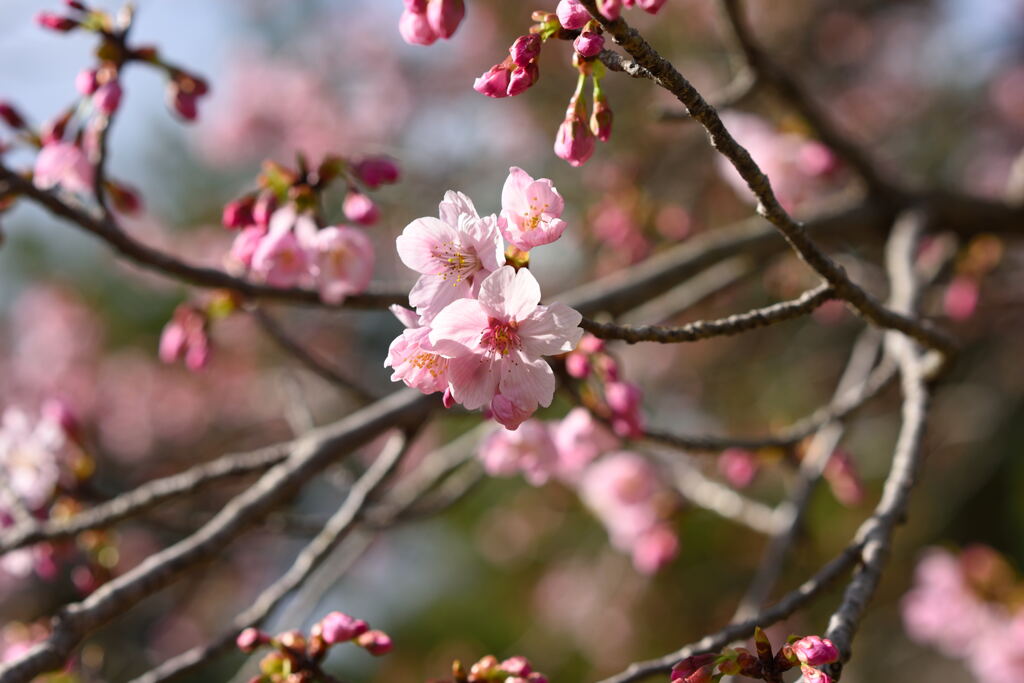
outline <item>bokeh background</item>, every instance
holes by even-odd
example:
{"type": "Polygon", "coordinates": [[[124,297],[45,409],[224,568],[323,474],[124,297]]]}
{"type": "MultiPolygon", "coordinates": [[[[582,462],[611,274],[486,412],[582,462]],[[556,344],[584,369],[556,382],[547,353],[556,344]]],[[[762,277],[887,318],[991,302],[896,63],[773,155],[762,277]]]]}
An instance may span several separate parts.
{"type": "MultiPolygon", "coordinates": [[[[540,83],[519,98],[488,100],[469,87],[529,25],[529,11],[557,4],[468,0],[468,18],[453,39],[425,48],[403,44],[396,29],[400,1],[141,0],[133,36],[206,77],[213,87],[196,124],[183,127],[163,105],[163,80],[144,68],[127,69],[123,108],[111,139],[110,173],[140,189],[146,210],[126,223],[138,238],[200,263],[218,266],[233,236],[218,225],[222,204],[251,188],[261,159],[291,163],[295,153],[390,154],[402,163],[403,181],[374,195],[385,213],[372,234],[377,250],[376,286],[393,289],[412,284],[393,251],[393,239],[411,218],[433,214],[445,189],[463,189],[486,213],[500,209],[500,188],[512,164],[553,180],[566,199],[570,229],[559,243],[538,252],[532,265],[548,296],[753,213],[693,124],[664,118],[678,106],[654,86],[612,73],[604,86],[616,115],[614,136],[583,169],[573,169],[552,155],[552,141],[575,82],[568,44],[549,44],[543,52],[540,83]]],[[[534,489],[519,479],[492,479],[436,519],[415,522],[379,538],[361,561],[322,596],[303,594],[274,621],[280,627],[306,625],[333,608],[362,617],[393,635],[397,649],[378,661],[353,648],[337,658],[336,669],[345,680],[421,680],[445,674],[452,659],[524,653],[557,683],[596,680],[637,659],[663,654],[726,623],[756,566],[765,540],[704,511],[684,508],[677,517],[680,557],[652,578],[637,573],[571,491],[556,484],[534,489]]],[[[26,204],[3,216],[0,256],[0,405],[35,410],[46,397],[63,398],[81,419],[96,473],[83,497],[98,499],[222,453],[289,437],[298,404],[321,423],[353,409],[344,396],[279,353],[243,314],[216,325],[213,361],[200,374],[156,361],[159,330],[188,292],[176,283],[117,261],[103,245],[26,204]]],[[[755,33],[884,164],[908,180],[999,198],[1024,139],[1024,4],[1016,0],[803,0],[785,3],[749,1],[755,33]]],[[[973,680],[961,665],[909,641],[902,629],[898,605],[923,546],[987,543],[1024,568],[1024,465],[1024,372],[1018,359],[1022,325],[1021,253],[999,240],[999,265],[981,280],[978,307],[951,309],[947,290],[967,256],[930,291],[924,305],[965,341],[965,350],[934,401],[925,472],[843,681],[973,680]]],[[[839,308],[745,336],[696,344],[618,349],[630,379],[642,385],[650,423],[683,432],[759,434],[800,417],[827,400],[860,324],[839,308]]],[[[213,635],[283,569],[304,541],[300,531],[265,528],[246,534],[217,559],[90,638],[79,663],[82,680],[124,680],[213,635]]],[[[173,505],[62,550],[59,575],[47,580],[0,570],[0,619],[8,642],[103,576],[75,576],[76,558],[91,543],[112,547],[103,568],[116,575],[194,528],[237,489],[225,485],[189,504],[173,505]]],[[[0,5],[0,94],[39,123],[73,100],[73,77],[92,60],[90,38],[42,31],[31,17],[57,3],[9,0],[0,5]]],[[[826,485],[814,496],[807,530],[781,584],[791,588],[840,549],[874,503],[887,468],[897,424],[898,394],[891,388],[857,417],[843,441],[865,484],[863,500],[844,506],[826,485]]],[[[784,151],[808,133],[782,103],[764,93],[744,102],[735,133],[788,189],[797,216],[812,216],[819,204],[855,200],[856,190],[842,169],[823,175],[787,162],[784,151]]],[[[705,93],[728,84],[733,69],[721,20],[708,0],[671,0],[656,18],[633,11],[629,17],[705,93]]],[[[399,325],[386,314],[276,309],[276,314],[327,358],[378,392],[391,390],[382,359],[399,325]]],[[[749,269],[729,288],[675,319],[722,315],[796,294],[814,280],[794,258],[780,256],[749,269]]],[[[873,235],[850,233],[838,238],[855,276],[877,281],[880,244],[873,235]]],[[[341,470],[309,486],[295,505],[309,516],[329,515],[340,499],[341,470]]],[[[773,634],[820,632],[839,595],[833,590],[773,634]]],[[[790,475],[767,455],[750,495],[776,502],[790,475]]],[[[190,680],[228,681],[244,660],[233,654],[190,680]]],[[[453,417],[423,435],[424,449],[473,423],[453,417]]],[[[27,166],[32,154],[13,149],[4,161],[27,166]]],[[[556,418],[570,407],[562,399],[545,414],[556,418]]]]}

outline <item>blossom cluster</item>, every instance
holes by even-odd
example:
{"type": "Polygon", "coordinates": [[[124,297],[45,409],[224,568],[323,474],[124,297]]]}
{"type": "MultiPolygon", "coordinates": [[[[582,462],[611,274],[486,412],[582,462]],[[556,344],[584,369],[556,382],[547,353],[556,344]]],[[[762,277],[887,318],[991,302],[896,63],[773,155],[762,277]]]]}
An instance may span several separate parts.
{"type": "Polygon", "coordinates": [[[319,680],[321,675],[320,664],[333,646],[349,641],[377,657],[392,651],[392,640],[384,631],[370,629],[365,621],[335,610],[314,624],[308,635],[296,630],[289,630],[273,636],[253,627],[244,629],[236,638],[236,646],[244,652],[251,653],[262,647],[271,647],[273,651],[264,656],[260,663],[260,675],[250,679],[250,683],[284,683],[299,680],[319,680]]]}
{"type": "Polygon", "coordinates": [[[675,665],[671,673],[671,683],[708,683],[719,680],[724,675],[737,676],[768,681],[782,681],[781,674],[795,667],[799,667],[804,683],[831,683],[831,677],[817,668],[839,660],[839,651],[831,641],[816,635],[811,635],[800,638],[793,636],[776,653],[763,630],[757,628],[754,635],[755,653],[741,647],[724,649],[719,653],[706,653],[690,656],[675,665]]]}
{"type": "MultiPolygon", "coordinates": [[[[452,676],[451,683],[547,683],[548,679],[545,675],[534,670],[528,659],[522,656],[513,656],[501,661],[492,655],[486,655],[473,664],[467,672],[461,662],[457,659],[452,665],[452,676]]],[[[449,683],[439,681],[436,683],[449,683]]]]}
{"type": "Polygon", "coordinates": [[[450,39],[464,18],[466,13],[464,0],[404,0],[405,8],[399,22],[399,32],[406,42],[413,45],[431,45],[439,39],[450,39]]]}
{"type": "Polygon", "coordinates": [[[914,641],[934,648],[947,657],[962,661],[979,683],[1013,683],[1024,680],[1024,610],[1020,605],[1019,597],[1023,583],[1001,554],[986,546],[976,545],[965,548],[958,556],[945,549],[932,548],[923,555],[916,568],[913,588],[902,598],[901,609],[905,631],[914,641]]]}
{"type": "Polygon", "coordinates": [[[506,257],[502,236],[512,244],[508,254],[518,266],[528,262],[528,249],[558,240],[567,225],[560,218],[565,203],[548,179],[533,180],[524,170],[513,167],[502,191],[502,215],[480,216],[469,196],[449,190],[439,207],[439,218],[425,217],[411,222],[395,242],[402,262],[420,275],[408,298],[415,311],[395,306],[392,310],[407,329],[391,344],[384,366],[393,368],[392,381],[402,381],[424,393],[443,392],[446,407],[458,403],[471,410],[484,408],[508,429],[515,429],[541,406],[551,405],[555,384],[554,373],[543,357],[570,352],[581,338],[580,314],[563,304],[540,305],[540,286],[528,268],[505,265],[506,257]]]}
{"type": "Polygon", "coordinates": [[[533,419],[524,422],[517,431],[496,430],[481,442],[478,455],[487,473],[493,476],[506,476],[522,473],[529,483],[538,486],[554,480],[576,489],[584,503],[604,524],[614,547],[630,554],[637,571],[651,575],[674,558],[678,552],[678,539],[668,520],[677,503],[675,494],[665,486],[661,474],[653,463],[638,454],[622,450],[619,438],[585,408],[577,406],[561,420],[550,422],[533,419]]]}

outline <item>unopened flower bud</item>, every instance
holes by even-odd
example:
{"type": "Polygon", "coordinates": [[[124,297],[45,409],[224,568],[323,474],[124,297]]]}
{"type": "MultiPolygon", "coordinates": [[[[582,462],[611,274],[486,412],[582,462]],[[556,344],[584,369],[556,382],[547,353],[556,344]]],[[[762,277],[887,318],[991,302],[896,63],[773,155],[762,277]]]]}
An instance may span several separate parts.
{"type": "Polygon", "coordinates": [[[591,20],[591,16],[585,7],[577,0],[560,0],[556,10],[557,17],[562,27],[566,29],[573,30],[581,29],[591,20]]]}
{"type": "Polygon", "coordinates": [[[269,191],[265,191],[260,193],[252,208],[252,217],[255,224],[263,228],[269,226],[272,214],[277,210],[278,206],[277,198],[273,192],[269,191]]]}
{"type": "Polygon", "coordinates": [[[486,72],[475,80],[473,87],[476,91],[489,97],[496,98],[502,98],[508,96],[511,74],[510,70],[506,64],[502,63],[493,66],[486,72]]]}
{"type": "Polygon", "coordinates": [[[0,116],[9,127],[16,129],[22,129],[25,125],[25,120],[14,106],[7,102],[0,101],[0,116]]]}
{"type": "Polygon", "coordinates": [[[35,18],[37,24],[44,28],[60,32],[67,32],[79,26],[79,22],[73,19],[55,14],[55,13],[43,11],[38,13],[35,18]]]}
{"type": "Polygon", "coordinates": [[[251,627],[243,630],[236,638],[236,645],[241,651],[249,653],[254,651],[260,646],[270,642],[269,636],[258,629],[251,627]]]}
{"type": "Polygon", "coordinates": [[[407,44],[427,46],[436,42],[438,36],[431,26],[424,11],[416,12],[407,8],[401,16],[398,27],[400,35],[407,44]]]}
{"type": "Polygon", "coordinates": [[[195,121],[198,115],[197,96],[193,94],[185,93],[173,83],[168,89],[168,102],[170,107],[180,116],[187,121],[195,121]]]}
{"type": "Polygon", "coordinates": [[[379,209],[373,201],[365,194],[355,191],[350,191],[345,198],[343,205],[343,211],[348,219],[360,225],[368,226],[376,223],[380,217],[380,213],[379,209]]]}
{"type": "Polygon", "coordinates": [[[119,106],[123,92],[118,80],[114,79],[97,88],[92,98],[93,103],[99,111],[109,116],[115,112],[119,106]]]}
{"type": "Polygon", "coordinates": [[[834,662],[839,659],[839,652],[835,645],[828,639],[815,635],[810,635],[794,642],[790,645],[794,653],[801,663],[814,667],[834,662]]]}
{"type": "Polygon", "coordinates": [[[620,17],[622,6],[622,0],[597,0],[597,6],[600,13],[608,19],[614,21],[620,17]]]}
{"type": "Polygon", "coordinates": [[[604,36],[597,32],[584,30],[574,41],[573,45],[576,53],[585,58],[593,58],[600,54],[604,46],[604,36]]]}
{"type": "Polygon", "coordinates": [[[509,50],[513,62],[519,66],[526,66],[538,58],[540,54],[542,45],[542,40],[540,36],[536,34],[529,34],[518,37],[509,50]]]}
{"type": "Polygon", "coordinates": [[[605,96],[602,94],[595,98],[594,106],[594,110],[590,120],[590,124],[591,130],[598,139],[603,142],[607,142],[610,138],[612,129],[613,117],[613,113],[609,105],[605,96]]]}
{"type": "Polygon", "coordinates": [[[351,640],[367,632],[369,628],[366,622],[352,617],[344,613],[336,611],[328,614],[318,624],[318,631],[327,644],[335,644],[351,640]]]}
{"type": "Polygon", "coordinates": [[[242,229],[254,224],[253,211],[253,199],[251,196],[232,201],[225,205],[222,214],[222,224],[229,229],[242,229]]]}
{"type": "Polygon", "coordinates": [[[365,158],[354,165],[353,172],[368,188],[375,189],[384,184],[392,184],[398,182],[400,171],[396,161],[386,156],[365,158]]]}
{"type": "Polygon", "coordinates": [[[95,69],[84,69],[75,77],[75,87],[78,92],[84,96],[92,95],[96,90],[98,86],[95,69]]]}
{"type": "Polygon", "coordinates": [[[443,406],[447,409],[451,409],[456,403],[454,398],[449,387],[445,389],[442,399],[443,406]]]}
{"type": "Polygon", "coordinates": [[[500,668],[507,673],[513,676],[518,676],[523,677],[527,676],[532,672],[532,668],[528,660],[522,656],[513,656],[501,662],[500,668]]]}
{"type": "Polygon", "coordinates": [[[525,66],[517,66],[511,73],[507,93],[510,97],[523,93],[537,81],[539,77],[539,68],[535,63],[531,63],[525,66]]]}
{"type": "Polygon", "coordinates": [[[556,155],[575,167],[581,166],[592,156],[595,146],[595,138],[586,120],[586,108],[577,96],[571,100],[565,119],[559,128],[554,147],[556,155]]]}
{"type": "Polygon", "coordinates": [[[591,366],[588,357],[584,354],[578,352],[569,354],[566,358],[566,371],[572,377],[579,379],[584,379],[590,374],[591,366]]]}
{"type": "Polygon", "coordinates": [[[831,677],[822,671],[806,664],[801,664],[801,673],[804,683],[831,683],[831,677]]]}
{"type": "Polygon", "coordinates": [[[671,683],[704,683],[711,680],[712,666],[717,656],[713,653],[706,653],[689,657],[676,664],[672,669],[670,677],[671,683]]]}
{"type": "Polygon", "coordinates": [[[465,6],[463,0],[428,0],[426,15],[431,28],[440,38],[449,39],[454,33],[465,16],[465,6]]]}
{"type": "Polygon", "coordinates": [[[655,14],[660,10],[667,0],[636,0],[637,5],[650,14],[655,14]]]}
{"type": "Polygon", "coordinates": [[[355,639],[356,644],[365,649],[371,654],[375,656],[383,655],[391,651],[393,646],[391,638],[385,633],[379,630],[371,630],[362,634],[355,639]]]}

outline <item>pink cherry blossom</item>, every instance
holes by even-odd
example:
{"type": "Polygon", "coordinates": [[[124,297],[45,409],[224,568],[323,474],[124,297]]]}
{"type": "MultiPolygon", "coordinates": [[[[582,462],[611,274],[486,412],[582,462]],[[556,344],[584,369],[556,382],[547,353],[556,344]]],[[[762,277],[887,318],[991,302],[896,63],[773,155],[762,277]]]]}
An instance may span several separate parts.
{"type": "Polygon", "coordinates": [[[515,430],[526,420],[530,418],[535,410],[530,404],[514,400],[497,392],[492,399],[489,408],[490,415],[496,421],[502,424],[508,430],[515,430]]]}
{"type": "Polygon", "coordinates": [[[399,32],[406,44],[428,46],[436,42],[438,36],[427,19],[425,12],[415,12],[407,8],[403,13],[399,21],[399,32]]]}
{"type": "Polygon", "coordinates": [[[574,30],[582,29],[585,24],[591,20],[591,16],[585,7],[576,0],[560,0],[556,9],[556,13],[560,23],[565,29],[574,30]]]}
{"type": "Polygon", "coordinates": [[[564,481],[571,483],[576,482],[587,466],[601,455],[619,447],[619,440],[584,407],[575,407],[553,427],[552,436],[559,458],[559,477],[564,481]]]}
{"type": "Polygon", "coordinates": [[[516,272],[511,266],[502,266],[481,283],[478,299],[460,299],[446,306],[431,322],[430,341],[440,353],[450,358],[449,383],[454,399],[469,409],[477,409],[489,404],[497,392],[523,406],[551,405],[555,383],[552,369],[541,357],[571,351],[579,341],[583,331],[578,327],[582,315],[562,303],[540,306],[541,293],[537,281],[527,268],[516,272]]]}
{"type": "Polygon", "coordinates": [[[335,610],[325,616],[314,629],[320,633],[327,644],[335,644],[351,640],[367,632],[369,628],[364,620],[354,618],[347,614],[335,610]]]}
{"type": "Polygon", "coordinates": [[[478,92],[492,98],[502,98],[508,96],[508,91],[510,86],[511,70],[508,65],[501,63],[493,66],[474,81],[473,88],[478,92]]]}
{"type": "Polygon", "coordinates": [[[374,265],[374,250],[371,242],[362,230],[347,226],[331,226],[321,230],[311,239],[311,250],[316,268],[316,285],[322,299],[329,303],[341,303],[346,297],[366,291],[372,277],[374,265]]]}
{"type": "Polygon", "coordinates": [[[84,69],[75,77],[75,87],[78,92],[84,96],[92,95],[96,90],[98,86],[96,78],[96,70],[92,69],[84,69]]]}
{"type": "Polygon", "coordinates": [[[560,217],[564,210],[564,201],[549,179],[534,179],[521,168],[511,167],[502,191],[502,220],[499,226],[504,237],[519,249],[527,251],[534,247],[553,242],[561,236],[567,225],[560,217]]]}
{"type": "Polygon", "coordinates": [[[58,185],[66,191],[82,193],[91,192],[93,184],[93,169],[81,148],[75,144],[62,142],[53,142],[44,146],[37,155],[34,170],[33,183],[41,189],[50,189],[58,185]]]}
{"type": "Polygon", "coordinates": [[[407,267],[422,274],[410,293],[409,300],[420,315],[429,320],[448,304],[459,299],[476,295],[484,278],[505,261],[496,217],[480,218],[470,199],[458,192],[448,192],[439,208],[440,218],[424,217],[410,223],[396,241],[399,256],[407,267]]]}
{"type": "Polygon", "coordinates": [[[526,480],[534,486],[544,485],[551,478],[557,467],[558,456],[553,443],[549,426],[540,420],[527,420],[521,424],[517,430],[497,429],[485,438],[479,448],[478,455],[486,472],[492,476],[510,476],[521,472],[526,480]]]}
{"type": "Polygon", "coordinates": [[[679,540],[674,531],[665,524],[656,526],[640,535],[632,545],[631,554],[634,566],[638,572],[649,575],[654,574],[677,556],[679,549],[679,540]]]}
{"type": "Polygon", "coordinates": [[[392,306],[391,310],[407,328],[390,346],[384,366],[393,368],[392,381],[401,381],[425,394],[448,390],[448,360],[432,350],[428,340],[430,328],[425,326],[419,326],[417,317],[413,312],[398,306],[392,306]]]}
{"type": "Polygon", "coordinates": [[[376,156],[362,159],[353,165],[352,171],[361,182],[371,189],[375,189],[385,184],[393,184],[399,181],[400,171],[397,161],[385,156],[376,156]]]}
{"type": "Polygon", "coordinates": [[[113,114],[118,108],[120,104],[123,92],[118,80],[115,79],[101,85],[95,92],[92,97],[92,102],[101,113],[108,115],[113,114]]]}
{"type": "Polygon", "coordinates": [[[721,453],[717,461],[718,470],[729,483],[736,488],[741,489],[748,487],[757,475],[759,468],[756,454],[748,450],[740,448],[729,448],[721,453]]]}
{"type": "MultiPolygon", "coordinates": [[[[67,444],[65,433],[57,422],[47,419],[34,419],[25,411],[16,407],[7,407],[0,417],[0,475],[7,481],[9,489],[31,509],[36,509],[44,505],[53,493],[60,474],[58,463],[67,444]]],[[[0,505],[5,504],[4,500],[0,497],[0,505]]]]}
{"type": "Polygon", "coordinates": [[[637,5],[650,14],[655,14],[660,10],[667,0],[636,0],[637,5]]]}
{"type": "Polygon", "coordinates": [[[632,383],[620,381],[610,381],[605,386],[605,396],[608,406],[612,413],[611,420],[613,430],[618,436],[637,438],[644,434],[645,423],[642,413],[642,391],[632,383]]]}
{"type": "Polygon", "coordinates": [[[801,664],[801,674],[805,683],[831,683],[832,678],[822,671],[806,664],[801,664]]]}
{"type": "Polygon", "coordinates": [[[794,642],[790,645],[798,659],[804,664],[815,667],[834,662],[839,659],[839,652],[835,645],[829,639],[814,635],[809,635],[794,642]]]}
{"type": "Polygon", "coordinates": [[[976,311],[979,301],[980,290],[977,280],[973,277],[961,275],[954,278],[949,284],[943,296],[943,309],[947,316],[953,320],[959,322],[969,319],[976,311]]]}
{"type": "Polygon", "coordinates": [[[585,105],[580,97],[574,97],[567,110],[565,119],[560,126],[556,138],[554,149],[556,155],[575,167],[583,165],[592,155],[595,149],[596,139],[588,124],[585,105]]]}
{"type": "Polygon", "coordinates": [[[367,226],[375,224],[380,219],[380,210],[370,197],[360,192],[352,191],[346,195],[343,206],[343,211],[348,219],[360,225],[367,226]]]}
{"type": "Polygon", "coordinates": [[[260,241],[252,256],[251,265],[252,271],[256,276],[272,286],[287,287],[309,284],[312,279],[310,272],[311,260],[310,250],[315,239],[317,227],[313,217],[306,213],[298,214],[293,207],[289,206],[274,211],[267,234],[260,241]]]}
{"type": "Polygon", "coordinates": [[[265,234],[265,230],[259,227],[254,226],[243,229],[236,235],[228,254],[225,258],[225,267],[230,272],[238,274],[245,273],[251,266],[253,257],[265,234]]]}
{"type": "Polygon", "coordinates": [[[466,12],[464,0],[428,0],[426,15],[429,25],[438,36],[444,39],[450,38],[454,33],[464,18],[466,12]]]}

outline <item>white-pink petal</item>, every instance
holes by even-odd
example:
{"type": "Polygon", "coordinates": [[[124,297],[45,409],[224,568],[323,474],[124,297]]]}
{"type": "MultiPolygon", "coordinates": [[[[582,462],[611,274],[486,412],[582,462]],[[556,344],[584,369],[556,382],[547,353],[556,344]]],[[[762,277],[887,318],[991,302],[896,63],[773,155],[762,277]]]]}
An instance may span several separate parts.
{"type": "Polygon", "coordinates": [[[448,376],[450,389],[455,400],[470,410],[476,410],[489,404],[498,388],[499,373],[490,361],[481,356],[475,355],[466,355],[449,360],[449,372],[448,376]]]}
{"type": "Polygon", "coordinates": [[[445,245],[451,245],[459,241],[459,235],[453,227],[434,217],[423,217],[415,220],[408,224],[401,235],[396,238],[396,247],[400,258],[407,267],[422,274],[438,274],[445,272],[445,263],[436,256],[445,245]]]}
{"type": "Polygon", "coordinates": [[[468,299],[460,299],[450,304],[434,317],[430,324],[431,330],[429,338],[431,343],[439,352],[451,357],[477,352],[480,348],[481,335],[488,326],[488,315],[478,300],[468,299]]]}
{"type": "Polygon", "coordinates": [[[582,317],[580,313],[564,304],[556,302],[548,306],[539,306],[524,320],[519,323],[519,333],[523,350],[530,357],[553,355],[570,352],[577,346],[584,331],[579,327],[582,317]]]}

